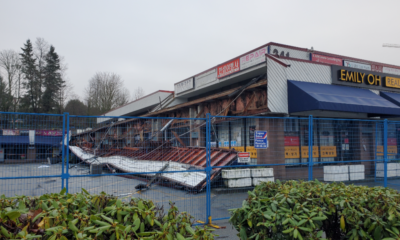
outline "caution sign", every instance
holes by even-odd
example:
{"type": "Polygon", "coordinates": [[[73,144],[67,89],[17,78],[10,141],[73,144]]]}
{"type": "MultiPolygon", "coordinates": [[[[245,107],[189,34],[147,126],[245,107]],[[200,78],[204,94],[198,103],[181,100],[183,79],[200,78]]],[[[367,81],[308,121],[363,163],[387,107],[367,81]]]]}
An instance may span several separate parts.
{"type": "MultiPolygon", "coordinates": [[[[309,147],[307,146],[303,146],[301,149],[301,154],[302,158],[308,158],[309,156],[309,147]]],[[[319,153],[318,148],[317,146],[313,146],[313,158],[315,158],[319,157],[319,153]]]]}
{"type": "Polygon", "coordinates": [[[248,152],[242,152],[238,153],[238,162],[241,163],[249,163],[250,161],[250,153],[248,152]]]}
{"type": "Polygon", "coordinates": [[[298,147],[292,146],[285,146],[285,158],[287,159],[300,158],[300,156],[299,147],[297,146],[298,147]]]}
{"type": "Polygon", "coordinates": [[[337,155],[336,146],[321,146],[321,157],[337,157],[337,155]]]}

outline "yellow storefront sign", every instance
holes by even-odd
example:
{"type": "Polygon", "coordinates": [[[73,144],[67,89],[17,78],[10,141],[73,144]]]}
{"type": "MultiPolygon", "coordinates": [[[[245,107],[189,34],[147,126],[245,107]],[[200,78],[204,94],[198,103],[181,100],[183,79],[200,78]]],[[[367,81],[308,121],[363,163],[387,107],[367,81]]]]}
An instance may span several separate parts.
{"type": "Polygon", "coordinates": [[[300,158],[299,147],[297,146],[285,146],[285,158],[287,159],[296,158],[300,158]]]}
{"type": "MultiPolygon", "coordinates": [[[[387,146],[388,155],[396,155],[398,151],[397,150],[397,146],[394,146],[390,145],[392,146],[387,146]]],[[[384,155],[383,152],[383,146],[377,146],[377,154],[375,155],[379,156],[383,156],[384,155]]]]}
{"type": "MultiPolygon", "coordinates": [[[[308,146],[305,146],[301,147],[301,157],[304,158],[308,158],[309,156],[309,148],[308,146]]],[[[319,153],[318,148],[317,146],[313,146],[313,158],[315,158],[319,157],[319,153]]]]}
{"type": "Polygon", "coordinates": [[[321,157],[337,157],[337,155],[336,146],[321,146],[321,157]]]}
{"type": "Polygon", "coordinates": [[[386,77],[386,82],[385,80],[386,86],[387,87],[396,88],[400,88],[400,78],[388,77],[386,77]]]}
{"type": "Polygon", "coordinates": [[[248,146],[250,147],[246,147],[246,151],[249,152],[250,152],[250,158],[257,158],[257,150],[252,146],[248,146]]]}

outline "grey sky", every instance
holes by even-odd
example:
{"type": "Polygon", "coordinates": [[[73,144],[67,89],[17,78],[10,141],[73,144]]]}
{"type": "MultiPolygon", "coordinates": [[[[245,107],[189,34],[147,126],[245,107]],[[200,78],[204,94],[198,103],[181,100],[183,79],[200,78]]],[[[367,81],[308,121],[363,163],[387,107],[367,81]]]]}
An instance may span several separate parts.
{"type": "Polygon", "coordinates": [[[98,71],[114,72],[121,75],[126,85],[131,91],[137,86],[142,86],[146,94],[159,90],[173,90],[174,83],[271,41],[280,43],[309,48],[312,46],[317,50],[382,62],[400,66],[400,48],[383,48],[382,43],[400,43],[399,19],[400,1],[368,0],[356,1],[299,1],[257,1],[253,0],[175,1],[121,1],[78,1],[0,0],[0,50],[11,49],[19,51],[25,41],[29,38],[33,41],[40,36],[56,47],[56,51],[65,58],[69,68],[67,73],[76,93],[82,97],[89,79],[98,71]]]}

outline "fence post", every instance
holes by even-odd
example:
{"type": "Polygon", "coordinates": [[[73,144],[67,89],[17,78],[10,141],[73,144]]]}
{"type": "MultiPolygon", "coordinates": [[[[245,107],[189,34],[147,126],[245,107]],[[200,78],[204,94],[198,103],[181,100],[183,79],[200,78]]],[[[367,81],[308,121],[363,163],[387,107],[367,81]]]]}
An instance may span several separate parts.
{"type": "Polygon", "coordinates": [[[210,118],[210,113],[207,113],[206,118],[206,179],[207,183],[206,190],[206,212],[207,224],[211,223],[211,181],[210,177],[212,169],[211,170],[210,155],[210,129],[211,125],[210,118]]]}
{"type": "Polygon", "coordinates": [[[309,117],[309,121],[308,128],[309,126],[308,137],[308,156],[309,154],[308,164],[309,168],[308,169],[308,179],[309,181],[313,180],[313,117],[311,114],[309,117]]]}
{"type": "Polygon", "coordinates": [[[387,187],[387,165],[388,161],[387,154],[387,145],[388,127],[388,123],[386,118],[384,121],[384,187],[387,187]]]}
{"type": "Polygon", "coordinates": [[[66,193],[70,192],[69,191],[69,123],[70,125],[69,118],[69,113],[67,113],[66,116],[67,135],[67,140],[66,138],[67,143],[66,150],[67,148],[66,155],[66,160],[67,158],[66,167],[66,172],[65,176],[66,184],[66,193]]]}
{"type": "Polygon", "coordinates": [[[62,165],[61,182],[61,189],[64,189],[64,175],[65,171],[64,167],[65,155],[65,136],[66,138],[65,131],[65,121],[66,113],[64,113],[63,116],[63,120],[62,137],[62,165]]]}

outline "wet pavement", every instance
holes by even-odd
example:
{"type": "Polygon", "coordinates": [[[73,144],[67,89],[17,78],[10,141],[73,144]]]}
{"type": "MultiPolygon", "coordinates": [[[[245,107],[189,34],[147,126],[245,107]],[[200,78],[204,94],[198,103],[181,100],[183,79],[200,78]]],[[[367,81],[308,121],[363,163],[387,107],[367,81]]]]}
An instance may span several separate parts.
{"type": "MultiPolygon", "coordinates": [[[[147,182],[141,180],[117,176],[108,176],[88,177],[83,175],[89,175],[89,168],[86,166],[79,165],[68,170],[72,177],[68,180],[69,193],[78,193],[83,188],[92,194],[98,194],[102,192],[118,196],[127,201],[133,197],[149,199],[158,204],[163,205],[165,210],[168,210],[170,202],[175,203],[179,210],[188,212],[198,220],[206,221],[206,195],[205,191],[198,193],[192,193],[179,189],[158,185],[154,185],[147,191],[138,192],[135,188],[138,184],[142,184],[147,182]]],[[[51,165],[42,163],[33,163],[29,164],[4,164],[0,165],[0,177],[31,177],[46,176],[38,178],[6,179],[0,179],[0,195],[5,194],[8,198],[16,195],[37,196],[47,193],[53,193],[61,191],[62,185],[61,177],[62,165],[58,164],[51,165]]],[[[229,223],[227,219],[217,220],[221,218],[229,218],[230,215],[228,209],[241,207],[242,203],[247,197],[247,191],[253,189],[228,189],[213,187],[211,193],[211,214],[214,224],[225,227],[214,232],[220,236],[215,239],[239,239],[236,235],[237,233],[229,223]]],[[[372,181],[354,182],[354,184],[372,186],[383,186],[383,181],[372,181]]],[[[400,190],[400,179],[388,179],[388,186],[395,189],[400,190]]],[[[64,182],[64,186],[68,183],[64,182]]]]}

